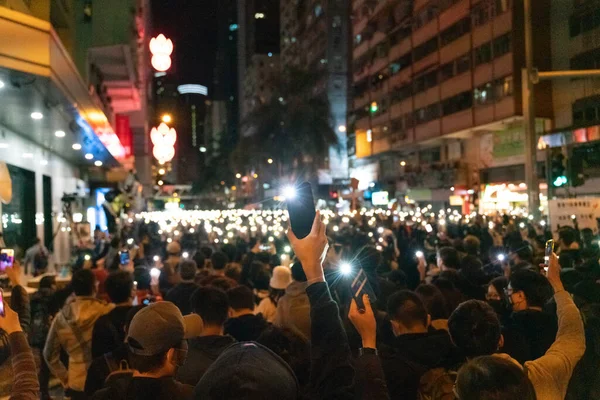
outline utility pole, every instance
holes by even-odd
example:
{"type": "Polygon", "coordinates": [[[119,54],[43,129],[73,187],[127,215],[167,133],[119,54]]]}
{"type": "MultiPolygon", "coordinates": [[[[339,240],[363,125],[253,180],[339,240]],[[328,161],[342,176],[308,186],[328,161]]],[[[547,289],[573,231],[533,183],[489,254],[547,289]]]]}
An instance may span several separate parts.
{"type": "Polygon", "coordinates": [[[528,205],[529,213],[539,217],[540,210],[539,189],[539,185],[536,168],[537,164],[537,137],[535,119],[535,102],[533,86],[533,82],[531,78],[533,70],[533,50],[532,25],[531,0],[524,0],[524,24],[525,56],[526,66],[522,71],[522,103],[524,122],[525,144],[525,175],[528,192],[528,205]]]}

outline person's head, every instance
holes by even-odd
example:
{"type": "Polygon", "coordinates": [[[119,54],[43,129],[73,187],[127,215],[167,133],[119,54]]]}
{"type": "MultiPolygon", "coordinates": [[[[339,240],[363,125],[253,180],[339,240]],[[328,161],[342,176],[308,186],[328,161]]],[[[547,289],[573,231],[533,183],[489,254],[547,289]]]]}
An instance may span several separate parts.
{"type": "Polygon", "coordinates": [[[71,284],[74,292],[76,296],[93,296],[96,291],[96,279],[94,274],[91,270],[87,269],[80,269],[73,274],[71,284]]]}
{"type": "Polygon", "coordinates": [[[227,265],[224,275],[238,283],[241,281],[242,273],[242,268],[239,264],[235,263],[232,263],[227,265]]]}
{"type": "Polygon", "coordinates": [[[437,266],[442,270],[446,270],[450,269],[457,270],[460,268],[460,259],[457,250],[451,247],[443,247],[438,250],[437,259],[437,266]]]}
{"type": "Polygon", "coordinates": [[[504,277],[498,277],[491,280],[487,288],[486,297],[488,301],[494,300],[496,301],[504,299],[504,292],[508,285],[508,280],[504,277]]]}
{"type": "Polygon", "coordinates": [[[203,253],[206,258],[206,259],[210,259],[213,253],[213,250],[209,247],[202,247],[200,251],[203,253]]]}
{"type": "Polygon", "coordinates": [[[511,399],[536,400],[534,388],[526,373],[521,366],[510,360],[495,356],[483,356],[472,359],[462,366],[458,372],[455,384],[456,397],[462,400],[488,400],[511,399]]]}
{"type": "Polygon", "coordinates": [[[406,289],[407,285],[407,277],[405,272],[399,269],[390,272],[387,277],[390,282],[394,283],[399,290],[406,289]]]}
{"type": "Polygon", "coordinates": [[[309,382],[310,368],[310,349],[309,342],[303,337],[290,329],[276,327],[272,325],[263,331],[256,341],[269,349],[282,358],[293,370],[301,386],[305,385],[309,382]]]}
{"type": "Polygon", "coordinates": [[[197,272],[197,265],[195,261],[190,259],[184,259],[178,264],[178,268],[182,281],[187,282],[193,282],[197,272]]]}
{"type": "Polygon", "coordinates": [[[224,252],[216,252],[212,254],[211,259],[213,269],[218,272],[224,272],[225,269],[229,261],[229,260],[227,256],[224,252]]]}
{"type": "Polygon", "coordinates": [[[417,294],[411,291],[406,290],[402,290],[391,295],[388,301],[388,312],[391,322],[393,331],[396,336],[412,333],[423,333],[427,332],[431,319],[423,302],[417,294]]]}
{"type": "Polygon", "coordinates": [[[458,306],[450,316],[448,320],[449,333],[454,344],[463,352],[466,357],[471,358],[484,355],[490,355],[496,352],[500,346],[502,341],[500,322],[496,313],[490,305],[484,302],[476,300],[468,300],[458,306]]]}
{"type": "Polygon", "coordinates": [[[110,242],[110,247],[114,249],[119,249],[121,245],[121,242],[120,237],[116,236],[113,236],[110,242]]]}
{"type": "Polygon", "coordinates": [[[443,319],[447,319],[449,315],[445,299],[440,289],[433,285],[429,284],[420,284],[415,290],[422,300],[432,320],[443,319]]]}
{"type": "Polygon", "coordinates": [[[56,285],[56,280],[55,276],[51,275],[48,275],[43,277],[40,281],[39,288],[41,289],[45,289],[56,290],[57,286],[56,285]]]}
{"type": "Polygon", "coordinates": [[[536,272],[529,270],[521,270],[511,274],[507,290],[508,297],[512,305],[513,311],[520,311],[532,308],[542,308],[547,301],[552,297],[553,291],[548,279],[544,276],[536,272]]]}
{"type": "Polygon", "coordinates": [[[264,399],[297,400],[300,395],[298,382],[290,365],[273,352],[259,343],[251,342],[241,342],[232,345],[225,349],[217,359],[211,365],[202,377],[196,386],[193,398],[198,400],[215,399],[264,399]]]}
{"type": "Polygon", "coordinates": [[[254,300],[254,295],[251,289],[245,286],[237,286],[227,291],[227,294],[229,302],[229,317],[233,318],[239,316],[246,314],[250,314],[254,309],[255,305],[254,300]]]}
{"type": "Polygon", "coordinates": [[[133,296],[133,278],[130,272],[123,271],[119,271],[110,274],[107,278],[105,284],[105,289],[112,303],[119,304],[129,302],[133,296]]]}
{"type": "Polygon", "coordinates": [[[130,323],[126,340],[128,346],[130,363],[131,367],[142,374],[151,373],[154,377],[173,376],[177,367],[184,364],[187,353],[187,343],[185,339],[196,337],[202,333],[202,319],[197,315],[193,314],[183,317],[180,311],[173,303],[164,301],[153,303],[137,312],[130,323]]]}
{"type": "Polygon", "coordinates": [[[224,324],[228,317],[229,307],[229,300],[226,292],[218,288],[208,286],[204,286],[196,290],[192,296],[191,301],[193,312],[199,315],[202,319],[206,330],[210,329],[212,330],[217,329],[221,331],[224,324]]]}
{"type": "Polygon", "coordinates": [[[172,242],[168,244],[166,249],[168,256],[173,257],[179,257],[181,252],[181,247],[180,243],[176,241],[172,241],[172,242]]]}
{"type": "Polygon", "coordinates": [[[297,282],[306,282],[307,278],[300,261],[297,261],[292,265],[291,270],[292,279],[297,282]]]}
{"type": "Polygon", "coordinates": [[[574,228],[570,227],[563,227],[559,229],[558,234],[559,238],[558,243],[562,250],[567,249],[575,242],[577,238],[577,234],[574,228]]]}
{"type": "Polygon", "coordinates": [[[467,235],[464,240],[463,243],[464,248],[465,252],[469,255],[476,256],[479,254],[480,250],[480,240],[475,236],[471,235],[467,235]]]}
{"type": "Polygon", "coordinates": [[[206,257],[204,255],[201,251],[198,251],[194,254],[193,259],[196,263],[198,269],[200,270],[205,268],[206,261],[206,257]]]}
{"type": "Polygon", "coordinates": [[[238,259],[237,252],[237,247],[230,243],[226,243],[228,244],[224,244],[222,248],[222,252],[226,254],[230,262],[236,261],[237,257],[238,259]]]}
{"type": "Polygon", "coordinates": [[[291,272],[290,268],[283,266],[278,266],[273,269],[273,274],[270,280],[269,285],[271,289],[280,290],[285,290],[292,280],[291,272]]]}
{"type": "Polygon", "coordinates": [[[525,241],[514,241],[510,247],[510,251],[509,258],[510,256],[510,261],[513,266],[520,263],[533,263],[533,250],[529,242],[525,241]]]}

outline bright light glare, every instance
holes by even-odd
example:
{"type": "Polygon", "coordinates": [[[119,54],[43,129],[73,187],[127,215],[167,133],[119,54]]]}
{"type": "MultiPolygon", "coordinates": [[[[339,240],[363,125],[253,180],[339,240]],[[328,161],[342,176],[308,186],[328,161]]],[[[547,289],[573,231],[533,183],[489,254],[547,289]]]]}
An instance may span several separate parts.
{"type": "Polygon", "coordinates": [[[286,199],[294,199],[296,196],[296,189],[292,186],[288,186],[283,189],[283,194],[286,199]]]}
{"type": "Polygon", "coordinates": [[[59,138],[62,138],[66,136],[66,135],[65,131],[61,130],[57,130],[56,132],[55,130],[55,136],[59,138]]]}
{"type": "Polygon", "coordinates": [[[497,257],[498,261],[502,261],[501,262],[505,260],[505,255],[503,254],[499,254],[497,257]]]}
{"type": "Polygon", "coordinates": [[[349,275],[352,271],[352,266],[348,263],[342,263],[339,269],[341,274],[345,275],[349,275]]]}
{"type": "Polygon", "coordinates": [[[43,114],[40,112],[32,112],[30,116],[31,116],[31,118],[35,120],[39,120],[43,118],[43,114]]]}
{"type": "Polygon", "coordinates": [[[134,243],[134,239],[133,238],[129,238],[128,240],[127,238],[127,243],[128,245],[132,245],[134,243]]]}
{"type": "Polygon", "coordinates": [[[415,254],[417,258],[422,258],[424,255],[425,254],[421,251],[417,251],[415,254]]]}
{"type": "Polygon", "coordinates": [[[153,268],[150,270],[150,274],[152,278],[159,278],[161,271],[157,268],[153,268]]]}
{"type": "Polygon", "coordinates": [[[77,143],[75,143],[72,145],[72,149],[75,150],[81,150],[82,147],[81,144],[77,143]]]}
{"type": "Polygon", "coordinates": [[[85,158],[88,160],[90,160],[94,158],[93,154],[89,153],[87,153],[86,155],[85,153],[85,158]]]}
{"type": "Polygon", "coordinates": [[[291,247],[288,245],[287,244],[284,248],[284,252],[289,253],[291,252],[291,247]]]}
{"type": "Polygon", "coordinates": [[[157,255],[156,254],[153,258],[154,262],[158,262],[160,259],[161,258],[157,255]]]}
{"type": "Polygon", "coordinates": [[[187,252],[183,252],[182,255],[183,258],[187,258],[189,257],[189,253],[187,252]]]}

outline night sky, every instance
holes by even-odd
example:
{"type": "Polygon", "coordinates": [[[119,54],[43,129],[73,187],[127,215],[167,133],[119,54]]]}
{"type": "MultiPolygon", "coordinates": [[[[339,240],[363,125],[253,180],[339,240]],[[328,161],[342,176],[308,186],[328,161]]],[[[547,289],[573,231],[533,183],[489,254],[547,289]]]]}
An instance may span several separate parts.
{"type": "Polygon", "coordinates": [[[216,8],[217,0],[152,0],[153,28],[152,36],[162,33],[174,41],[174,55],[173,78],[179,83],[196,83],[211,87],[215,60],[217,31],[216,8]]]}

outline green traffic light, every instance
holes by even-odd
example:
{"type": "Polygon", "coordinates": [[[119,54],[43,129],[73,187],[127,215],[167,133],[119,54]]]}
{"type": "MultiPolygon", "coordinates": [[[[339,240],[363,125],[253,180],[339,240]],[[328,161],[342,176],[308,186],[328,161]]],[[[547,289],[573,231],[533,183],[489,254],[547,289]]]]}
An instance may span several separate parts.
{"type": "Polygon", "coordinates": [[[564,176],[559,176],[554,180],[553,185],[556,187],[560,187],[568,183],[567,177],[563,175],[564,176]]]}

